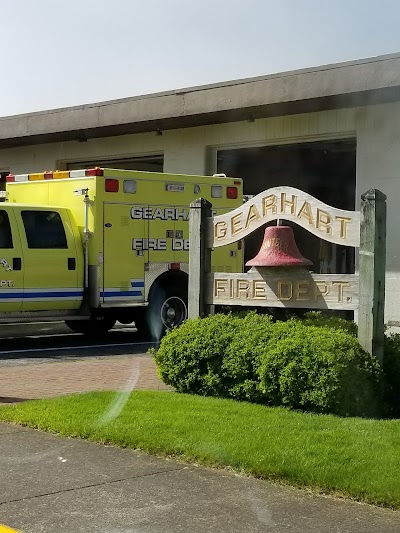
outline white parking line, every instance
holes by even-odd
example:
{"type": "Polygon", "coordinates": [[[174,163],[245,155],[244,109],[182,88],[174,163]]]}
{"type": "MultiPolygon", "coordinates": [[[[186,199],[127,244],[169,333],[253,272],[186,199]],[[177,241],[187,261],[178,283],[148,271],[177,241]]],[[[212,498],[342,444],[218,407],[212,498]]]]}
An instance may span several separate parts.
{"type": "Polygon", "coordinates": [[[113,347],[130,346],[141,345],[154,345],[154,342],[138,342],[134,343],[128,343],[110,344],[90,345],[74,346],[64,347],[42,348],[34,349],[16,350],[0,351],[0,355],[12,354],[19,353],[27,353],[38,352],[55,351],[68,350],[85,349],[100,348],[113,347]]]}

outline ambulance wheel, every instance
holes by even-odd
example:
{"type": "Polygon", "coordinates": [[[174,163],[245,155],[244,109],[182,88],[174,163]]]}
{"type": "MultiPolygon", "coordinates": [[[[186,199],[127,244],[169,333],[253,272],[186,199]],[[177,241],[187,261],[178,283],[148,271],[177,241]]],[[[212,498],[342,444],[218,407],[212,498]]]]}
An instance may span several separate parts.
{"type": "Polygon", "coordinates": [[[151,333],[148,320],[147,317],[147,313],[148,309],[147,308],[143,308],[142,313],[135,316],[134,322],[135,326],[138,331],[139,335],[145,339],[147,339],[151,338],[151,333]]]}
{"type": "Polygon", "coordinates": [[[65,321],[66,325],[73,331],[77,333],[81,333],[88,336],[101,335],[106,333],[113,328],[116,322],[114,318],[105,316],[97,319],[81,320],[69,320],[65,321]]]}
{"type": "Polygon", "coordinates": [[[187,318],[187,290],[175,287],[164,287],[160,286],[150,296],[149,304],[145,313],[138,317],[135,323],[139,333],[155,341],[159,340],[165,335],[166,331],[182,324],[187,318]]]}
{"type": "Polygon", "coordinates": [[[176,289],[172,289],[167,292],[166,297],[160,309],[160,318],[165,332],[167,329],[171,329],[180,325],[187,319],[188,312],[187,307],[187,293],[182,290],[176,289]]]}

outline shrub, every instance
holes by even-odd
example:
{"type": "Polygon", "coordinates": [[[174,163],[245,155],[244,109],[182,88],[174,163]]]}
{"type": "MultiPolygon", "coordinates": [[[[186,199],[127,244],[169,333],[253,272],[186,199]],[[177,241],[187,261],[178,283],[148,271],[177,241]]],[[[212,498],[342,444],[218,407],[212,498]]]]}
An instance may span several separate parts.
{"type": "Polygon", "coordinates": [[[303,320],[297,319],[274,323],[269,316],[250,313],[244,316],[230,315],[217,315],[203,319],[190,320],[167,334],[155,356],[161,378],[180,392],[210,395],[324,413],[334,413],[342,415],[376,415],[380,402],[381,369],[375,359],[364,352],[354,336],[354,327],[348,326],[344,320],[335,318],[324,319],[317,314],[308,314],[303,320]]]}
{"type": "MultiPolygon", "coordinates": [[[[385,335],[384,344],[384,351],[382,371],[383,373],[382,379],[383,387],[384,414],[389,417],[400,418],[400,334],[385,335]]],[[[318,311],[312,311],[305,314],[304,324],[313,325],[320,325],[344,330],[357,337],[357,325],[352,321],[348,321],[338,317],[332,317],[326,318],[318,311]]]]}
{"type": "Polygon", "coordinates": [[[259,403],[263,403],[263,394],[260,387],[259,377],[257,372],[258,364],[258,356],[257,347],[261,347],[269,344],[271,336],[274,334],[274,326],[272,319],[269,315],[261,315],[251,312],[241,319],[230,344],[226,348],[220,371],[224,386],[224,396],[238,400],[254,402],[259,403]]]}
{"type": "Polygon", "coordinates": [[[171,331],[162,339],[160,347],[155,355],[160,375],[164,382],[175,387],[177,391],[234,398],[238,400],[260,401],[259,378],[256,371],[257,365],[255,358],[254,346],[260,343],[267,343],[272,324],[270,316],[250,313],[243,317],[231,315],[217,315],[203,319],[189,320],[179,327],[171,331]]]}
{"type": "Polygon", "coordinates": [[[384,399],[388,409],[388,415],[396,418],[400,417],[400,334],[394,334],[385,337],[383,362],[384,384],[384,399]]]}
{"type": "Polygon", "coordinates": [[[172,330],[162,339],[160,347],[154,356],[159,369],[159,373],[164,382],[173,386],[180,392],[190,392],[209,395],[223,395],[224,391],[221,379],[221,368],[225,353],[233,339],[236,331],[240,326],[241,320],[227,315],[217,315],[203,319],[188,320],[178,328],[172,330]]]}
{"type": "Polygon", "coordinates": [[[302,323],[306,325],[315,326],[319,326],[343,330],[354,336],[357,336],[357,324],[351,320],[347,320],[337,316],[331,316],[327,317],[322,315],[321,311],[310,311],[305,314],[302,323]]]}
{"type": "Polygon", "coordinates": [[[379,390],[381,370],[376,360],[364,352],[356,339],[343,329],[332,327],[312,326],[297,320],[277,324],[280,337],[275,339],[274,345],[267,346],[259,354],[259,373],[262,390],[269,405],[280,405],[296,409],[322,413],[332,413],[344,416],[376,416],[380,407],[380,395],[379,390]]]}

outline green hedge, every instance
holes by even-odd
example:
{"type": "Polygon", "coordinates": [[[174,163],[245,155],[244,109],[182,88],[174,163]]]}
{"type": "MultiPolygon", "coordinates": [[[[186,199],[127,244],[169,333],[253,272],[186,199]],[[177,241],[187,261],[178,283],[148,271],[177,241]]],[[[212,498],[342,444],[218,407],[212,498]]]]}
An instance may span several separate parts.
{"type": "Polygon", "coordinates": [[[170,332],[162,339],[160,347],[155,356],[161,378],[168,384],[172,385],[180,392],[235,398],[239,400],[258,401],[262,395],[256,370],[256,355],[253,349],[255,344],[267,340],[272,323],[269,317],[250,314],[243,318],[221,314],[202,319],[190,320],[170,332]]]}
{"type": "Polygon", "coordinates": [[[384,395],[385,403],[388,408],[388,416],[399,418],[400,416],[400,334],[393,334],[385,338],[383,363],[384,383],[384,395]]]}
{"type": "Polygon", "coordinates": [[[357,416],[375,416],[379,413],[380,399],[380,369],[377,361],[364,352],[355,337],[343,330],[328,327],[307,325],[295,321],[277,324],[277,327],[286,333],[273,346],[269,346],[260,353],[259,374],[262,388],[269,404],[286,406],[292,408],[315,412],[357,416]]]}
{"type": "MultiPolygon", "coordinates": [[[[222,397],[271,405],[280,405],[295,409],[348,416],[378,416],[383,410],[383,395],[392,403],[395,378],[389,383],[375,359],[363,351],[356,338],[356,327],[353,323],[335,317],[323,318],[318,312],[307,313],[303,319],[293,318],[284,322],[275,322],[267,315],[258,315],[252,312],[244,316],[232,315],[217,315],[203,319],[190,320],[171,332],[163,339],[155,356],[161,378],[181,392],[222,397]]],[[[400,343],[400,339],[391,341],[392,359],[396,359],[396,351],[400,343]]]]}

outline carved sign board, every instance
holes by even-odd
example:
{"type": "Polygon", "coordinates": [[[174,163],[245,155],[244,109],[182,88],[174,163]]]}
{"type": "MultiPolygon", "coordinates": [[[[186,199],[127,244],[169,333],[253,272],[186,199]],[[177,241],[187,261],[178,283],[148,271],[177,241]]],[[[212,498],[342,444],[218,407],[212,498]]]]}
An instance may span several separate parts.
{"type": "Polygon", "coordinates": [[[210,245],[214,248],[233,243],[243,238],[268,222],[279,219],[294,222],[320,238],[333,243],[347,246],[358,247],[360,243],[360,212],[341,210],[327,205],[304,192],[292,187],[275,187],[258,194],[241,206],[231,212],[213,217],[213,234],[210,245]]]}
{"type": "Polygon", "coordinates": [[[289,187],[278,187],[261,193],[236,210],[213,218],[211,212],[212,206],[206,199],[199,199],[191,203],[190,228],[188,317],[195,318],[213,313],[212,305],[231,305],[323,309],[359,309],[358,337],[361,345],[367,352],[376,356],[382,365],[384,346],[385,261],[386,255],[386,196],[375,188],[361,195],[361,212],[342,211],[328,206],[305,193],[289,187]],[[312,274],[306,270],[288,268],[277,271],[267,267],[259,267],[247,273],[209,273],[211,269],[211,248],[235,242],[266,223],[276,219],[293,221],[321,238],[334,243],[359,247],[359,276],[352,274],[312,274]]]}
{"type": "Polygon", "coordinates": [[[358,308],[359,300],[358,296],[359,288],[358,276],[354,274],[313,274],[304,269],[287,270],[266,268],[258,268],[242,274],[214,273],[206,275],[206,304],[223,305],[233,305],[267,307],[353,310],[358,308]]]}

